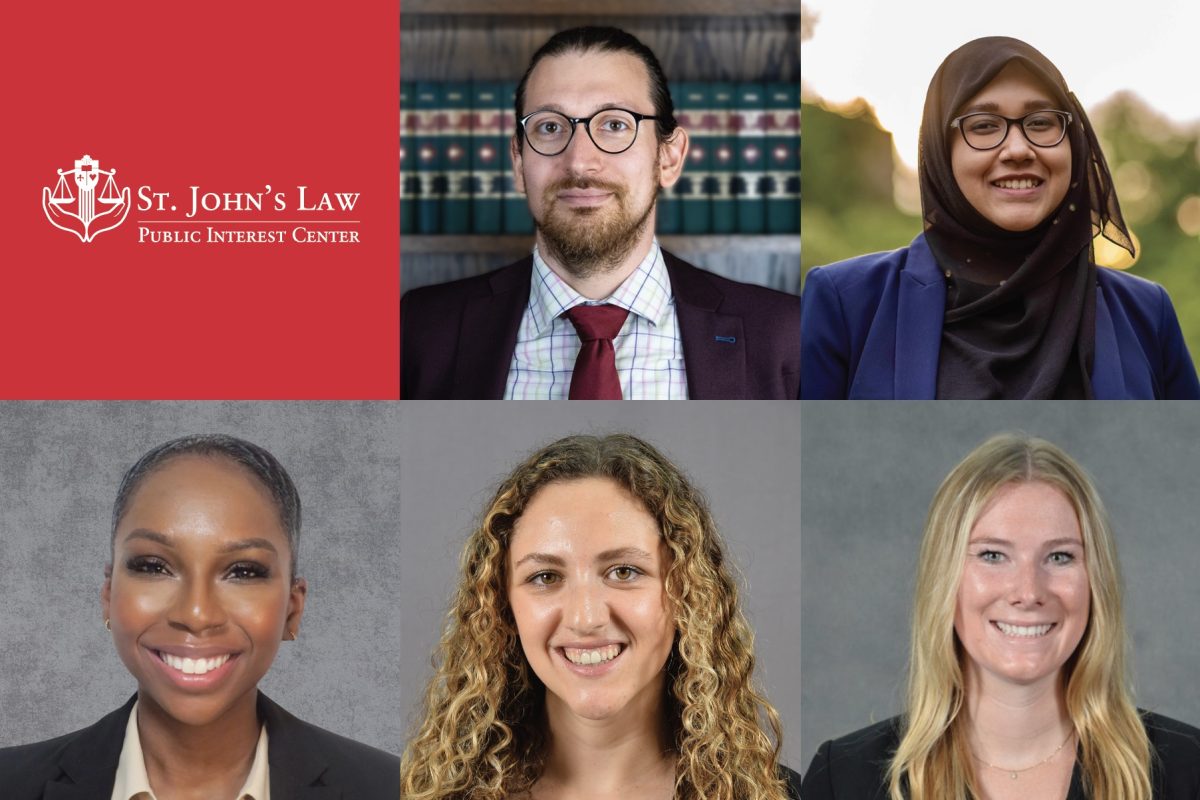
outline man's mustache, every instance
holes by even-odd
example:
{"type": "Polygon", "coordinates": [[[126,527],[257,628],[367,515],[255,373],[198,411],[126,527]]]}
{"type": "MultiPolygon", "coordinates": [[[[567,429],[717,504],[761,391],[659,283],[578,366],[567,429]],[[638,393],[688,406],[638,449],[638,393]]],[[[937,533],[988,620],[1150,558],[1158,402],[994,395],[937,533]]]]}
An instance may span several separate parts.
{"type": "Polygon", "coordinates": [[[553,195],[561,191],[575,189],[583,190],[592,189],[598,189],[615,193],[622,193],[624,188],[621,184],[595,179],[577,177],[562,179],[551,184],[547,189],[547,194],[553,195]]]}

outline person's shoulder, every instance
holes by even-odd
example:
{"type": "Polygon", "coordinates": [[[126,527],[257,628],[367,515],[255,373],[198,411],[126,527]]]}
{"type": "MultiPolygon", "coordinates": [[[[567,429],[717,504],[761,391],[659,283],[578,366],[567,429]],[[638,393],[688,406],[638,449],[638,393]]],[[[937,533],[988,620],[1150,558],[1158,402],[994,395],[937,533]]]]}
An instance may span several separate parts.
{"type": "Polygon", "coordinates": [[[1143,723],[1163,777],[1169,785],[1182,782],[1200,792],[1200,729],[1189,724],[1151,712],[1142,712],[1143,723]]]}
{"type": "Polygon", "coordinates": [[[737,281],[691,264],[663,249],[664,258],[672,278],[672,290],[675,295],[686,300],[691,298],[696,281],[702,281],[720,293],[726,302],[750,305],[760,310],[778,309],[784,312],[799,308],[799,296],[765,286],[737,281]]]}
{"type": "Polygon", "coordinates": [[[29,744],[0,748],[0,786],[4,787],[4,800],[40,800],[47,784],[65,776],[64,765],[68,762],[80,769],[105,771],[110,766],[114,775],[125,729],[133,699],[92,725],[51,739],[29,744]]]}
{"type": "Polygon", "coordinates": [[[799,800],[800,796],[801,776],[796,772],[788,767],[783,765],[778,765],[778,776],[784,780],[786,793],[789,800],[799,800]]]}
{"type": "Polygon", "coordinates": [[[901,718],[893,717],[836,739],[827,741],[820,746],[810,765],[803,782],[803,796],[808,800],[830,797],[861,798],[873,798],[881,795],[885,775],[892,756],[899,743],[901,718]]]}
{"type": "Polygon", "coordinates": [[[4,797],[14,800],[41,798],[45,784],[62,775],[59,764],[63,751],[75,741],[84,731],[78,731],[36,743],[0,748],[0,784],[5,787],[4,797]]]}
{"type": "Polygon", "coordinates": [[[932,264],[932,255],[921,233],[910,245],[891,250],[870,253],[816,267],[809,271],[809,277],[819,276],[845,290],[861,285],[882,287],[892,275],[900,272],[906,268],[912,258],[928,258],[932,264]]]}
{"type": "MultiPolygon", "coordinates": [[[[274,743],[279,736],[281,746],[288,748],[302,742],[302,750],[319,755],[337,774],[345,789],[379,792],[381,797],[394,785],[397,792],[389,794],[392,798],[399,792],[399,758],[393,754],[327,730],[297,717],[260,694],[260,708],[264,713],[268,727],[268,735],[274,743]]],[[[303,756],[303,752],[292,752],[289,757],[303,756]]]]}
{"type": "Polygon", "coordinates": [[[404,292],[403,303],[407,306],[418,305],[422,306],[450,302],[460,302],[471,297],[509,288],[518,288],[523,284],[527,291],[532,269],[532,257],[526,257],[517,261],[488,272],[445,282],[418,287],[404,292]]]}
{"type": "Polygon", "coordinates": [[[1157,304],[1165,294],[1165,290],[1160,284],[1140,276],[1122,270],[1099,267],[1097,271],[1097,279],[1100,285],[1111,296],[1115,296],[1127,301],[1131,300],[1141,304],[1157,304]]]}

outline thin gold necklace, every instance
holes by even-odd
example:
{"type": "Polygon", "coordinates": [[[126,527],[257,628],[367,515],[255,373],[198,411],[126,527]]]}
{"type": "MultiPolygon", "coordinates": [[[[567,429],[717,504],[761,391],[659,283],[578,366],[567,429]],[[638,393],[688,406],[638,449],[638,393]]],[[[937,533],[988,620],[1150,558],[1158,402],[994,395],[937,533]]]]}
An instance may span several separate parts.
{"type": "Polygon", "coordinates": [[[1046,758],[1032,765],[1022,768],[1014,769],[997,766],[987,761],[981,757],[972,749],[971,751],[974,758],[982,763],[986,766],[999,771],[1008,773],[1011,780],[1017,780],[1020,774],[1031,770],[1041,766],[1053,760],[1058,754],[1075,735],[1075,731],[1072,729],[1062,743],[1046,758]]]}

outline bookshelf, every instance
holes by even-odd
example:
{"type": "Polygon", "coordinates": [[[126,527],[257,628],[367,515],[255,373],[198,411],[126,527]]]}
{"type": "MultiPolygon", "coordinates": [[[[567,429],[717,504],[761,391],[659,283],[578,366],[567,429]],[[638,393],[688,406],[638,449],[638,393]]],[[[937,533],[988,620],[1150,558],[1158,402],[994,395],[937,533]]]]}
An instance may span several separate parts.
{"type": "MultiPolygon", "coordinates": [[[[407,81],[519,80],[533,52],[558,30],[585,24],[615,25],[634,34],[655,52],[673,86],[683,82],[800,82],[800,10],[798,0],[690,0],[686,4],[656,0],[600,0],[586,5],[572,0],[402,0],[400,33],[401,79],[407,81]]],[[[692,263],[731,278],[800,293],[800,235],[707,235],[660,235],[661,245],[692,263]]],[[[485,272],[530,252],[532,236],[428,235],[404,234],[401,238],[402,290],[485,272]]]]}

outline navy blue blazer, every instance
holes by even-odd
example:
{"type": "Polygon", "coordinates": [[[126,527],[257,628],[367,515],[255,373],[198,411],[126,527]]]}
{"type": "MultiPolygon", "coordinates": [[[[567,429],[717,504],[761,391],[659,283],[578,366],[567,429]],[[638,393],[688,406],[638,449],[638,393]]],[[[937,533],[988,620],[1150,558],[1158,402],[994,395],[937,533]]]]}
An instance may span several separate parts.
{"type": "MultiPolygon", "coordinates": [[[[260,692],[258,696],[258,715],[267,727],[271,797],[283,800],[396,800],[400,793],[399,758],[316,727],[289,714],[260,692]]],[[[40,743],[0,749],[0,796],[7,800],[107,800],[111,798],[119,757],[136,694],[122,707],[88,728],[40,743]]]]}
{"type": "MultiPolygon", "coordinates": [[[[946,291],[945,279],[922,233],[907,248],[862,256],[809,271],[802,296],[802,397],[806,399],[931,399],[935,398],[946,291]]],[[[1097,270],[1096,335],[1092,385],[1096,399],[1200,399],[1200,382],[1184,341],[1174,309],[1163,287],[1119,270],[1097,270]]]]}

